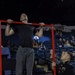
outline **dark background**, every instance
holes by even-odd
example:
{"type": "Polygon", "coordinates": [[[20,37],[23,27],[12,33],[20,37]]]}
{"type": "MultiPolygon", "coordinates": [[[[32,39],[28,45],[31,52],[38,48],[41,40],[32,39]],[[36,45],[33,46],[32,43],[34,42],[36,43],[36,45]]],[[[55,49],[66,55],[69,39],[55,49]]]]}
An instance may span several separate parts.
{"type": "Polygon", "coordinates": [[[29,18],[29,22],[37,22],[37,23],[39,22],[50,23],[48,24],[52,23],[57,24],[59,23],[65,25],[75,25],[75,0],[0,0],[0,19],[4,19],[5,20],[9,18],[13,19],[14,20],[19,21],[20,14],[24,12],[25,13],[27,14],[29,18]]]}

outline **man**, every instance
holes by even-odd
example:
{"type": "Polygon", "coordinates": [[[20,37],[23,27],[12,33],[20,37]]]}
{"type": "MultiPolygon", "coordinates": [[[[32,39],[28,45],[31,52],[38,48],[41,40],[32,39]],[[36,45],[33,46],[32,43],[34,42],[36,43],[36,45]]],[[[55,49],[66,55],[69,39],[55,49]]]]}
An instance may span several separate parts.
{"type": "Polygon", "coordinates": [[[69,52],[65,51],[63,51],[61,57],[61,61],[63,62],[57,65],[56,64],[54,61],[52,64],[52,68],[53,70],[55,65],[56,67],[56,72],[57,74],[55,75],[74,75],[74,70],[72,66],[71,64],[70,66],[70,63],[72,56],[69,52]]]}
{"type": "MultiPolygon", "coordinates": [[[[20,21],[24,23],[24,25],[17,25],[19,26],[16,25],[11,27],[10,25],[13,23],[13,20],[9,19],[7,20],[7,24],[5,32],[6,37],[7,36],[9,36],[15,33],[17,33],[20,40],[20,46],[17,51],[16,58],[16,75],[22,75],[23,71],[23,68],[25,64],[26,66],[27,75],[32,75],[32,71],[34,62],[34,50],[32,49],[33,45],[32,47],[33,40],[32,39],[33,32],[31,28],[28,24],[28,16],[26,14],[22,13],[20,17],[20,21]]],[[[44,23],[40,23],[39,33],[38,31],[37,34],[39,37],[42,37],[43,33],[43,27],[44,23]]]]}

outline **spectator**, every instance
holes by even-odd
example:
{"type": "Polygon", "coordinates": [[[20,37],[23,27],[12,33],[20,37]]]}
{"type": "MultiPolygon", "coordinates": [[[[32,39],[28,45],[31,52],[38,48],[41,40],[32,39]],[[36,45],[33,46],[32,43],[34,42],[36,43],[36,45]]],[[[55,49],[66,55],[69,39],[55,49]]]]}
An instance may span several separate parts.
{"type": "Polygon", "coordinates": [[[56,67],[56,72],[57,74],[55,75],[75,75],[74,73],[74,69],[72,65],[70,65],[70,62],[72,58],[72,56],[69,52],[65,51],[63,51],[61,55],[61,61],[63,61],[59,64],[57,66],[55,62],[52,63],[52,68],[53,70],[55,65],[56,67]]]}
{"type": "Polygon", "coordinates": [[[67,40],[64,45],[65,48],[69,47],[73,47],[69,42],[68,40],[67,40]]]}

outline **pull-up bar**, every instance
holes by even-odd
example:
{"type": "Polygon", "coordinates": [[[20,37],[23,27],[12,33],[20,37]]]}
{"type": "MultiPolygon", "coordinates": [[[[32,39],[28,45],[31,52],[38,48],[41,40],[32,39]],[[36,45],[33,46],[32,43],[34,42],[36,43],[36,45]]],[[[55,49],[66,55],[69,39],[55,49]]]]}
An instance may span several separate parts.
{"type": "MultiPolygon", "coordinates": [[[[53,51],[51,52],[53,52],[53,56],[51,57],[53,57],[53,61],[56,62],[55,53],[55,46],[54,42],[55,44],[54,37],[54,25],[52,24],[45,24],[45,26],[53,27],[52,28],[52,47],[53,51]]],[[[2,41],[1,34],[1,24],[0,25],[0,75],[2,75],[2,58],[1,55],[2,57],[1,49],[2,51],[1,44],[2,44],[1,39],[2,41]]],[[[40,24],[38,23],[26,23],[28,24],[36,26],[40,26],[40,24]]],[[[15,24],[23,24],[25,23],[14,21],[12,22],[15,24]]],[[[7,23],[7,21],[5,20],[0,20],[1,23],[4,22],[2,23],[7,23]]],[[[56,75],[56,67],[54,67],[54,75],[56,75]]]]}
{"type": "MultiPolygon", "coordinates": [[[[26,23],[28,24],[36,26],[39,26],[41,24],[37,23],[26,23]]],[[[23,24],[25,23],[14,21],[12,22],[15,24],[23,24]]],[[[7,21],[5,20],[0,20],[0,22],[7,23],[7,21]]],[[[51,24],[44,24],[47,26],[54,26],[51,24]]]]}

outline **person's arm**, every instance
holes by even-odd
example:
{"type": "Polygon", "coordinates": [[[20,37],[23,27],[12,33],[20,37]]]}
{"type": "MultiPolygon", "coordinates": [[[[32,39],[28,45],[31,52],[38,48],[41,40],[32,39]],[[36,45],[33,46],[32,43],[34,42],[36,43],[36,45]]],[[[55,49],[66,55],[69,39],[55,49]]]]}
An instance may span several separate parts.
{"type": "Polygon", "coordinates": [[[42,23],[39,23],[40,25],[39,29],[38,27],[39,31],[36,32],[36,34],[38,37],[42,37],[43,35],[43,26],[46,24],[42,23]]]}
{"type": "Polygon", "coordinates": [[[56,67],[56,75],[59,75],[58,71],[60,71],[58,69],[60,64],[56,64],[56,62],[52,62],[52,68],[51,66],[52,70],[52,74],[54,70],[54,67],[56,67]]]}
{"type": "Polygon", "coordinates": [[[7,21],[7,25],[5,30],[5,34],[6,36],[10,36],[10,35],[14,34],[14,31],[10,26],[13,21],[14,20],[8,19],[7,21]]]}
{"type": "Polygon", "coordinates": [[[56,67],[56,62],[52,62],[52,70],[54,70],[55,65],[56,67]]]}

